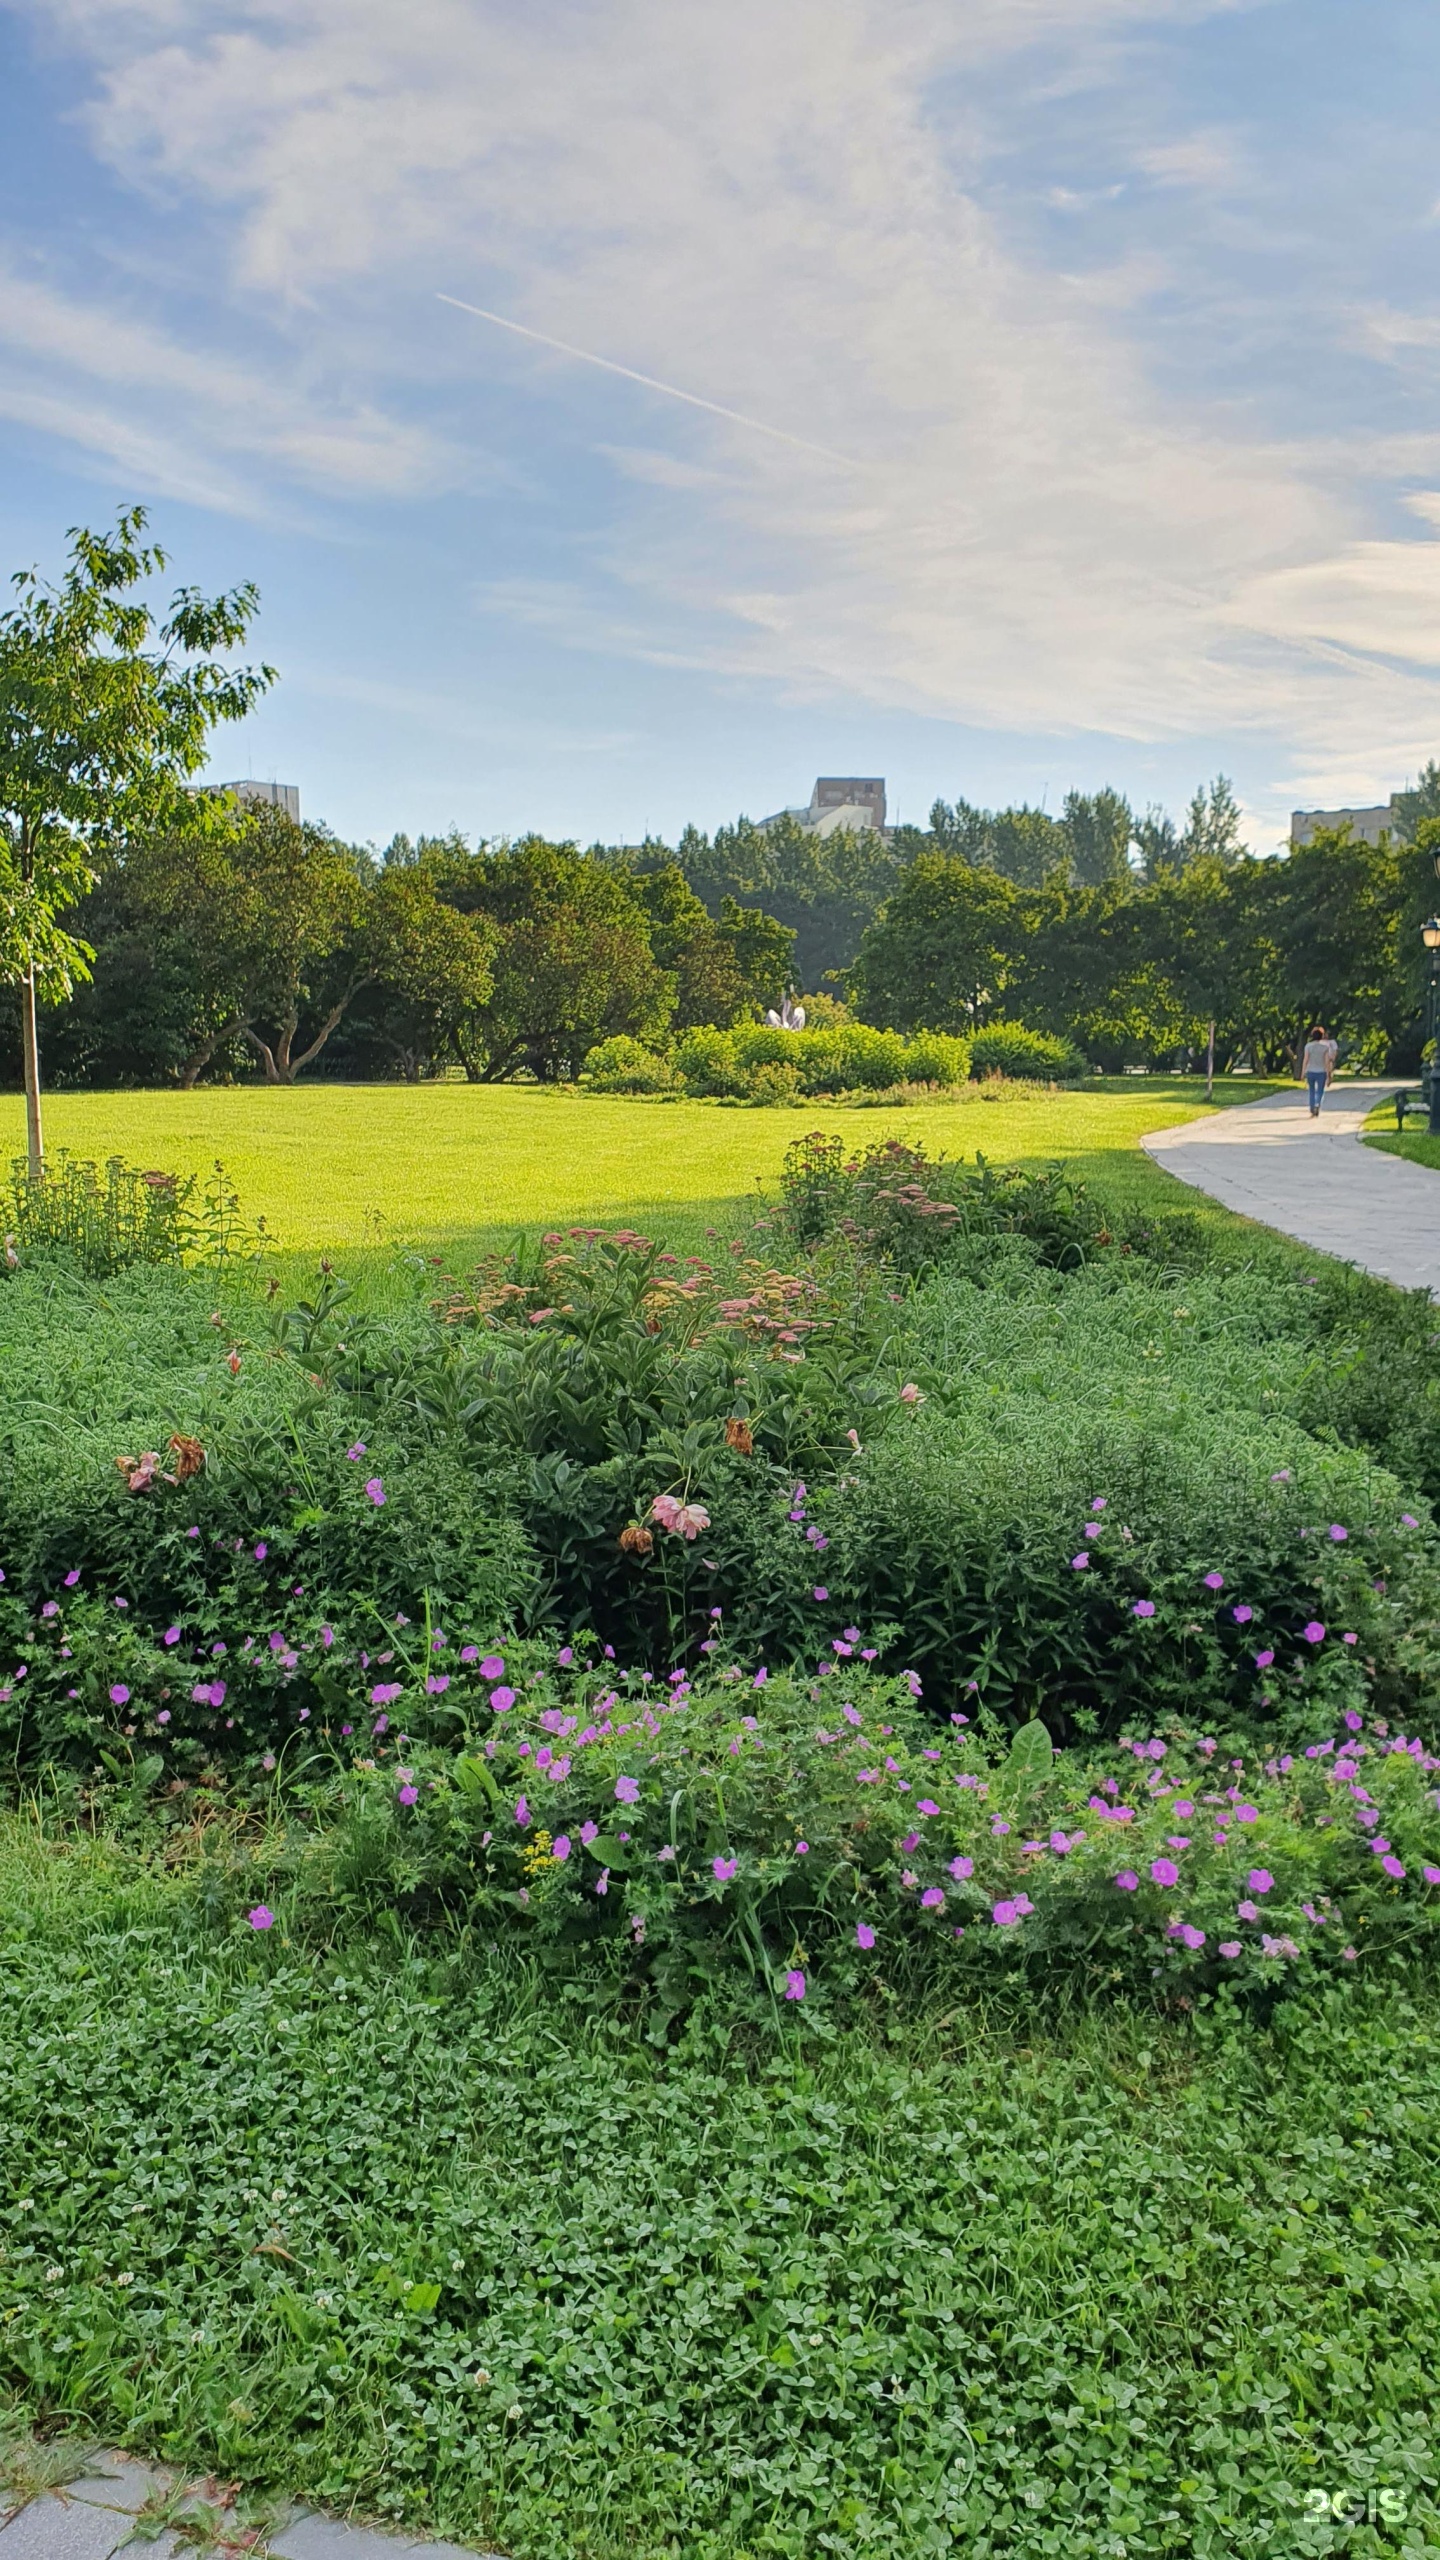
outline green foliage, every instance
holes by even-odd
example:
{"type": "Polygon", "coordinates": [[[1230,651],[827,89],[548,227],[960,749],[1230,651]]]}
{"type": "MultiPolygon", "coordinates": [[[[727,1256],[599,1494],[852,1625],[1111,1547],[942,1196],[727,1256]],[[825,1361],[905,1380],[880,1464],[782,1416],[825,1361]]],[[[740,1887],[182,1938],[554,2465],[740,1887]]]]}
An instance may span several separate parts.
{"type": "Polygon", "coordinates": [[[1019,893],[1001,873],[941,852],[917,856],[874,925],[867,930],[848,980],[851,1001],[865,1018],[907,1031],[969,1032],[1003,1001],[1024,937],[1019,893]]]}
{"type": "Polygon", "coordinates": [[[585,1057],[583,1073],[596,1094],[641,1093],[674,1093],[682,1088],[671,1061],[645,1044],[626,1035],[616,1035],[594,1047],[585,1057]]]}
{"type": "Polygon", "coordinates": [[[1231,2000],[1063,2011],[1018,1988],[890,2030],[888,1956],[877,1949],[873,2026],[838,2032],[813,1992],[760,2039],[713,1997],[667,2046],[595,1992],[571,2001],[532,1966],[470,1946],[437,1963],[395,1936],[345,1934],[313,1953],[290,1932],[202,1924],[232,1885],[214,1825],[211,1855],[149,1871],[105,1841],[59,1848],[16,1825],[0,1845],[8,1992],[0,2041],[0,2244],[7,2251],[3,2378],[18,2407],[176,2462],[402,2522],[414,2533],[567,2560],[747,2560],[1003,2553],[1008,2560],[1185,2546],[1207,2560],[1265,2560],[1278,2550],[1417,2551],[1434,2535],[1431,2176],[1440,2055],[1434,1995],[1397,1974],[1279,2000],[1268,2026],[1240,2019],[1231,2000]],[[1402,2523],[1305,2522],[1317,2489],[1402,2523]]]}
{"type": "Polygon", "coordinates": [[[896,850],[874,831],[816,834],[787,814],[763,826],[741,816],[732,827],[719,828],[712,839],[695,828],[686,828],[674,856],[692,886],[714,914],[723,917],[726,899],[749,908],[760,906],[790,930],[794,938],[794,969],[803,984],[814,985],[850,962],[862,933],[893,886],[900,865],[896,850]]]}
{"type": "Polygon", "coordinates": [[[112,1156],[103,1169],[60,1150],[49,1156],[45,1173],[36,1179],[23,1158],[12,1165],[8,1194],[0,1192],[0,1222],[6,1230],[6,1263],[12,1271],[39,1255],[55,1254],[91,1279],[104,1278],[135,1264],[176,1265],[189,1258],[219,1266],[253,1258],[263,1238],[243,1225],[237,1199],[220,1165],[202,1191],[197,1179],[160,1171],[141,1171],[112,1156]]]}
{"type": "Polygon", "coordinates": [[[30,1671],[11,1696],[17,1746],[95,1730],[122,1633],[163,1684],[166,1628],[228,1647],[235,1731],[273,1735],[286,1688],[254,1683],[251,1655],[285,1624],[299,1665],[324,1622],[352,1648],[380,1617],[595,1630],[623,1659],[660,1669],[686,1655],[718,1606],[736,1644],[776,1662],[808,1658],[842,1611],[920,1672],[939,1706],[961,1704],[969,1681],[1003,1722],[1114,1732],[1157,1712],[1292,1730],[1294,1719],[1363,1695],[1394,1720],[1414,1719],[1435,1682],[1440,1599],[1430,1531],[1405,1527],[1406,1487],[1436,1483],[1433,1322],[1379,1286],[1303,1288],[1282,1256],[1270,1272],[1206,1266],[1199,1222],[1126,1235],[1064,1174],[932,1164],[918,1151],[810,1139],[792,1153],[786,1188],[787,1271],[770,1225],[722,1264],[682,1263],[642,1236],[581,1231],[497,1258],[432,1312],[417,1302],[366,1316],[332,1277],[295,1303],[166,1272],[131,1270],[95,1291],[54,1265],[16,1272],[0,1295],[0,1544],[9,1646],[30,1671]],[[73,1608],[68,1573],[129,1609],[97,1617],[72,1663],[37,1641],[35,1611],[73,1608]],[[176,1434],[204,1451],[203,1472],[170,1485],[176,1434]],[[665,1528],[669,1502],[698,1509],[693,1538],[665,1528]]]}
{"type": "Polygon", "coordinates": [[[1055,1081],[1076,1080],[1088,1072],[1088,1062],[1071,1041],[1049,1034],[1033,1031],[1018,1023],[990,1022],[972,1037],[970,1048],[970,1074],[977,1076],[992,1074],[1055,1081]]]}
{"type": "Polygon", "coordinates": [[[728,1033],[697,1029],[686,1034],[675,1047],[675,1066],[694,1094],[760,1101],[802,1095],[885,1091],[903,1083],[952,1087],[964,1081],[970,1061],[966,1042],[940,1035],[923,1035],[915,1040],[847,1021],[794,1032],[766,1024],[744,1025],[728,1033]]]}
{"type": "Polygon", "coordinates": [[[62,925],[63,914],[85,893],[101,860],[126,837],[162,821],[203,837],[221,815],[212,805],[186,794],[183,783],[203,764],[212,727],[244,717],[274,678],[274,671],[229,669],[203,653],[239,646],[258,607],[257,591],[249,584],[211,601],[181,588],[162,624],[133,591],[169,564],[162,548],[141,543],[147,516],[139,506],[123,511],[110,534],[72,530],[69,565],[58,587],[48,589],[33,570],[15,573],[16,605],[0,618],[0,975],[13,978],[33,972],[52,1001],[67,993],[91,954],[62,925]]]}
{"type": "Polygon", "coordinates": [[[753,1680],[731,1665],[647,1699],[641,1683],[576,1674],[499,1688],[461,1670],[444,1687],[454,1737],[442,1747],[418,1738],[437,1720],[430,1697],[400,1671],[377,1721],[353,1672],[349,1711],[363,1739],[319,1796],[325,1814],[310,1854],[256,1859],[236,1883],[235,1904],[281,1901],[300,1931],[328,1933],[344,1906],[366,1919],[399,1906],[412,1918],[516,1933],[559,1971],[606,1955],[671,2017],[729,1972],[782,1999],[864,1990],[881,1970],[897,1988],[975,1988],[1015,1967],[1145,1992],[1157,1977],[1269,1994],[1295,1971],[1339,1970],[1403,1946],[1427,1956],[1440,1949],[1440,1827],[1431,1754],[1361,1717],[1263,1765],[1206,1737],[1135,1737],[1132,1754],[1055,1753],[1048,1726],[1032,1719],[1000,1751],[923,1715],[915,1676],[877,1681],[847,1638],[835,1637],[818,1676],[753,1680]]]}
{"type": "Polygon", "coordinates": [[[1155,842],[1140,880],[1124,870],[1053,869],[1020,887],[984,861],[984,842],[963,830],[942,836],[946,851],[920,851],[863,939],[849,980],[854,1001],[867,1018],[905,1028],[922,1023],[970,1030],[1008,1012],[1076,1047],[1107,1070],[1203,1054],[1212,1020],[1221,1068],[1247,1057],[1259,1070],[1292,1072],[1303,1024],[1318,1016],[1353,1042],[1384,1035],[1398,1059],[1412,1054],[1419,1006],[1418,897],[1434,895],[1423,847],[1361,845],[1333,831],[1283,859],[1254,860],[1237,847],[1224,781],[1198,796],[1185,833],[1155,842]]]}

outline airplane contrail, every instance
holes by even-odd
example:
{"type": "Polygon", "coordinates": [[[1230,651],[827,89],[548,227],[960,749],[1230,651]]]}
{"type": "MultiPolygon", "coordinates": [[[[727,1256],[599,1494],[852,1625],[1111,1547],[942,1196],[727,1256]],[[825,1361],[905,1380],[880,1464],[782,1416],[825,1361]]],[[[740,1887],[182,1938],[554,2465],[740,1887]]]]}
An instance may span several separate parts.
{"type": "Polygon", "coordinates": [[[441,292],[435,298],[448,305],[576,360],[582,361],[798,449],[851,469],[863,468],[850,457],[662,381],[627,366],[559,340],[496,313],[441,292]]]}

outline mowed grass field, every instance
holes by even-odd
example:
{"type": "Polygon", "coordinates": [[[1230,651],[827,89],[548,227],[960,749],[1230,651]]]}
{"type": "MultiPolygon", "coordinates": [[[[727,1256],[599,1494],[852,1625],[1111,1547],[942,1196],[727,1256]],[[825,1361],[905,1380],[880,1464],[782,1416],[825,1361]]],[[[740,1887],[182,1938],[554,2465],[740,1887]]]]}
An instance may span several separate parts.
{"type": "MultiPolygon", "coordinates": [[[[788,1145],[815,1128],[842,1133],[856,1149],[893,1135],[920,1140],[928,1153],[1003,1161],[1072,1159],[1107,1199],[1166,1196],[1194,1207],[1197,1196],[1157,1171],[1137,1149],[1144,1133],[1205,1114],[1199,1079],[1119,1078],[1070,1090],[979,1084],[959,1102],[901,1108],[737,1108],[702,1102],[660,1103],[533,1086],[303,1084],[289,1090],[252,1086],[175,1091],[57,1093],[46,1100],[46,1147],[202,1175],[222,1161],[248,1216],[263,1217],[280,1248],[298,1252],[406,1247],[460,1257],[520,1228],[630,1220],[661,1227],[673,1243],[690,1250],[709,1224],[732,1224],[759,1187],[773,1190],[788,1145]]],[[[0,1096],[0,1140],[6,1161],[24,1150],[23,1101],[0,1096]]],[[[1271,1088],[1247,1077],[1216,1083],[1216,1104],[1253,1100],[1271,1088]]]]}

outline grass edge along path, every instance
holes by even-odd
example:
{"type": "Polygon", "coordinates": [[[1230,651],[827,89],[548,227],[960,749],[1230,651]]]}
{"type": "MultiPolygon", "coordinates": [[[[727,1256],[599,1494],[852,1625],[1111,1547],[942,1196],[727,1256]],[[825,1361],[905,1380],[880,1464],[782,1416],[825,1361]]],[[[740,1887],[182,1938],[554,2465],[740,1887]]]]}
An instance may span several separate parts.
{"type": "Polygon", "coordinates": [[[204,1922],[204,1859],[167,1875],[106,1843],[68,1844],[13,1816],[0,1823],[0,1924],[11,1954],[0,2036],[0,2391],[42,2429],[79,2425],[162,2459],[436,2533],[493,2540],[521,2560],[810,2560],[827,2549],[853,2560],[1040,2560],[1186,2551],[1206,2559],[1434,2550],[1435,2150],[1440,2107],[1440,2008],[1395,1974],[1317,2004],[1282,2002],[1268,2030],[1217,2006],[1162,2017],[1132,2006],[988,2012],[846,2026],[801,2012],[767,2040],[739,2040],[713,2005],[669,2051],[514,1957],[438,1965],[396,1937],[313,1952],[204,1922]],[[1305,2523],[1319,2489],[1351,2520],[1305,2523]]]}
{"type": "Polygon", "coordinates": [[[1363,1142],[1380,1152],[1393,1155],[1426,1168],[1440,1171],[1440,1140],[1430,1136],[1424,1124],[1424,1114],[1417,1111],[1408,1116],[1407,1125],[1403,1133],[1396,1128],[1393,1105],[1385,1102],[1368,1115],[1362,1134],[1363,1142]]]}

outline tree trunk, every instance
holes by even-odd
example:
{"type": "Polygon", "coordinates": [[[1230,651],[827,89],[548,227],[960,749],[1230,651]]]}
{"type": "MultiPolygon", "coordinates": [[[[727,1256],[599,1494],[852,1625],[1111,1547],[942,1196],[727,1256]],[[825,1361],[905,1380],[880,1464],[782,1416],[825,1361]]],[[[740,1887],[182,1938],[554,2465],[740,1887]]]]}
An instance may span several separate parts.
{"type": "Polygon", "coordinates": [[[270,1047],[248,1024],[244,1030],[244,1037],[260,1057],[265,1070],[266,1081],[270,1084],[278,1084],[283,1080],[278,1072],[275,1056],[270,1047]]]}
{"type": "Polygon", "coordinates": [[[184,1062],[180,1071],[181,1089],[188,1092],[193,1090],[200,1074],[223,1041],[237,1033],[248,1033],[248,1025],[237,1017],[223,1026],[199,1045],[184,1062]]]}
{"type": "Polygon", "coordinates": [[[32,1180],[42,1179],[44,1172],[44,1157],[35,969],[32,963],[20,986],[24,1075],[26,1106],[28,1172],[32,1180]]]}

